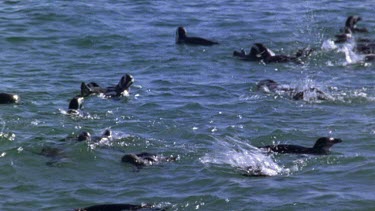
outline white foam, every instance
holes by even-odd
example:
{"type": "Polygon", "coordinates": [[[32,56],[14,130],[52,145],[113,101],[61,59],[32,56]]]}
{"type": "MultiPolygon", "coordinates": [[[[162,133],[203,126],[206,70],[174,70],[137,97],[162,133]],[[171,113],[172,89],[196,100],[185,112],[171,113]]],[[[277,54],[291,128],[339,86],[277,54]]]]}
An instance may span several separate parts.
{"type": "Polygon", "coordinates": [[[200,158],[200,161],[205,164],[229,165],[234,168],[248,175],[253,176],[273,176],[289,171],[284,169],[274,162],[271,157],[265,154],[259,149],[247,143],[242,142],[232,138],[228,138],[229,139],[216,142],[220,145],[214,148],[218,151],[206,154],[204,157],[200,158]]]}
{"type": "Polygon", "coordinates": [[[335,44],[333,40],[327,39],[329,40],[325,40],[322,44],[321,49],[324,50],[328,51],[330,50],[334,50],[338,48],[336,44],[335,44]]]}
{"type": "Polygon", "coordinates": [[[339,50],[343,52],[344,52],[345,56],[346,64],[343,65],[359,63],[363,62],[365,57],[362,55],[360,55],[356,54],[352,49],[354,48],[350,45],[345,45],[339,50]]]}

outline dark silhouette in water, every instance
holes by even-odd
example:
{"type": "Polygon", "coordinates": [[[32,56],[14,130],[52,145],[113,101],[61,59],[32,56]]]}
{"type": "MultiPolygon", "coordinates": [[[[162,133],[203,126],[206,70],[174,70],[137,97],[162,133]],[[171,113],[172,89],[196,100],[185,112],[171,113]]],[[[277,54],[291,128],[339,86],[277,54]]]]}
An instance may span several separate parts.
{"type": "Polygon", "coordinates": [[[141,210],[160,211],[164,211],[167,209],[157,208],[156,208],[151,205],[142,205],[124,204],[102,204],[100,205],[95,205],[84,208],[75,209],[75,211],[120,211],[141,210]]]}
{"type": "Polygon", "coordinates": [[[362,18],[358,16],[349,16],[346,21],[345,25],[345,29],[346,28],[350,29],[353,33],[358,32],[368,32],[367,28],[359,28],[357,27],[357,23],[362,20],[362,18]]]}
{"type": "Polygon", "coordinates": [[[87,84],[83,82],[81,84],[81,96],[85,97],[94,94],[104,94],[105,97],[118,97],[122,95],[128,95],[131,86],[134,82],[134,80],[133,76],[127,74],[123,76],[122,77],[119,82],[116,86],[108,87],[104,88],[100,86],[95,82],[91,82],[87,84]]]}
{"type": "Polygon", "coordinates": [[[247,54],[243,49],[240,51],[235,51],[233,52],[233,56],[238,57],[245,60],[254,61],[262,61],[266,63],[279,63],[290,62],[294,62],[302,64],[304,62],[301,60],[309,56],[315,50],[313,49],[307,48],[301,49],[296,52],[295,56],[281,55],[283,54],[277,55],[263,44],[261,43],[255,43],[251,48],[249,53],[247,54]]]}
{"type": "Polygon", "coordinates": [[[269,152],[285,153],[302,154],[324,155],[329,153],[332,146],[337,143],[341,143],[343,141],[340,139],[325,137],[320,137],[316,142],[313,147],[310,148],[297,145],[289,145],[285,144],[275,145],[269,145],[260,147],[258,148],[265,149],[269,152]]]}
{"type": "Polygon", "coordinates": [[[352,37],[352,32],[350,28],[346,27],[345,26],[344,33],[335,35],[336,39],[334,42],[336,44],[344,43],[350,40],[353,36],[352,37]]]}
{"type": "Polygon", "coordinates": [[[69,114],[78,115],[80,114],[80,111],[82,108],[84,100],[84,98],[79,96],[74,97],[71,101],[70,101],[67,113],[69,114]]]}
{"type": "Polygon", "coordinates": [[[280,85],[275,81],[270,79],[265,79],[267,80],[262,80],[257,83],[257,88],[258,90],[262,90],[268,92],[284,92],[290,96],[293,100],[303,100],[305,95],[314,94],[318,100],[326,100],[330,99],[324,92],[316,88],[312,87],[299,91],[293,88],[287,87],[280,85]]]}
{"type": "MultiPolygon", "coordinates": [[[[50,159],[51,160],[46,163],[48,166],[57,166],[67,157],[65,154],[64,150],[65,148],[61,146],[52,147],[50,146],[44,146],[37,154],[50,158],[50,159]]],[[[78,136],[70,137],[60,140],[61,142],[65,142],[67,141],[71,143],[84,141],[91,142],[89,141],[97,142],[105,139],[110,140],[112,139],[112,134],[111,130],[107,129],[106,129],[101,136],[96,136],[92,137],[90,133],[86,131],[82,131],[78,136]]]]}
{"type": "Polygon", "coordinates": [[[367,54],[369,55],[365,55],[364,61],[371,61],[369,62],[375,61],[375,54],[367,54]]]}
{"type": "Polygon", "coordinates": [[[14,94],[4,93],[0,93],[0,104],[4,104],[17,103],[20,101],[20,97],[18,95],[14,94]]]}
{"type": "Polygon", "coordinates": [[[166,157],[159,155],[146,152],[141,152],[143,153],[135,154],[127,154],[122,157],[122,162],[131,164],[135,166],[138,169],[143,168],[141,167],[157,164],[161,162],[169,162],[174,161],[178,158],[174,156],[166,157]]]}
{"type": "MultiPolygon", "coordinates": [[[[353,37],[353,33],[360,32],[367,32],[369,31],[365,28],[359,28],[358,29],[357,24],[362,18],[358,16],[349,16],[346,21],[344,29],[342,34],[339,34],[335,35],[336,39],[334,42],[337,44],[344,43],[352,39],[353,37]]],[[[356,38],[356,40],[355,41],[360,44],[366,44],[372,42],[373,42],[373,40],[365,38],[356,38]]]]}
{"type": "Polygon", "coordinates": [[[81,142],[82,141],[91,141],[91,135],[90,133],[86,131],[83,131],[78,135],[77,140],[77,141],[81,142]]]}
{"type": "Polygon", "coordinates": [[[217,44],[219,44],[218,42],[212,41],[199,37],[189,37],[188,38],[186,29],[183,27],[181,26],[177,28],[176,33],[176,43],[179,44],[198,45],[209,46],[217,44]]]}
{"type": "Polygon", "coordinates": [[[44,146],[39,154],[46,157],[55,157],[59,156],[63,154],[63,150],[61,150],[61,149],[47,146],[45,148],[44,146]]]}
{"type": "Polygon", "coordinates": [[[364,54],[375,54],[375,42],[369,42],[367,43],[361,43],[357,44],[356,48],[354,49],[357,51],[364,54]]]}
{"type": "Polygon", "coordinates": [[[82,131],[79,135],[78,134],[77,141],[92,141],[97,142],[103,140],[103,139],[112,140],[112,131],[109,129],[105,129],[101,136],[92,137],[90,133],[86,131],[82,131]]]}
{"type": "Polygon", "coordinates": [[[66,157],[65,153],[64,153],[63,149],[55,147],[45,146],[44,146],[38,154],[46,157],[50,159],[50,160],[46,162],[46,165],[52,167],[58,167],[66,157]]]}

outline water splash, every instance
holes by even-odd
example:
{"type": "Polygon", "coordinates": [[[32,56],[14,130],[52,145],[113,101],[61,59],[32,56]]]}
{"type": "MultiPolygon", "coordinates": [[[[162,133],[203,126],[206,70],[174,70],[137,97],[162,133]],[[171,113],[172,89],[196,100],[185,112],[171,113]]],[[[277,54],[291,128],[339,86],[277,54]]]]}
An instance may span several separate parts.
{"type": "Polygon", "coordinates": [[[81,111],[78,111],[73,113],[69,113],[68,110],[65,110],[60,108],[58,109],[61,114],[72,117],[73,118],[92,119],[90,120],[96,119],[100,119],[100,117],[96,115],[90,115],[89,113],[81,111]]]}
{"type": "Polygon", "coordinates": [[[321,49],[327,51],[334,50],[338,48],[338,47],[334,42],[333,40],[327,39],[329,40],[325,40],[322,44],[321,49]]]}
{"type": "Polygon", "coordinates": [[[0,139],[4,138],[5,139],[9,141],[14,141],[16,136],[14,133],[8,132],[7,133],[3,131],[5,131],[6,122],[4,120],[0,120],[0,123],[2,126],[0,133],[0,139]]]}
{"type": "Polygon", "coordinates": [[[345,57],[345,62],[342,64],[345,66],[353,64],[362,63],[364,62],[365,56],[363,55],[358,54],[354,52],[355,46],[356,48],[356,43],[354,38],[353,38],[343,44],[341,44],[337,45],[334,41],[330,39],[326,40],[322,43],[321,49],[327,51],[335,50],[340,53],[344,53],[345,57]]]}
{"type": "Polygon", "coordinates": [[[344,65],[348,65],[352,64],[361,63],[364,61],[365,56],[356,54],[353,50],[354,49],[353,46],[345,44],[340,50],[342,52],[344,52],[345,56],[346,63],[344,63],[344,65]]]}
{"type": "Polygon", "coordinates": [[[220,145],[214,148],[218,150],[212,153],[206,155],[199,160],[205,164],[229,165],[232,167],[246,175],[251,176],[274,176],[279,174],[288,172],[290,170],[284,169],[274,162],[270,156],[263,154],[261,150],[255,147],[250,144],[242,142],[233,138],[227,137],[227,140],[219,140],[216,142],[220,145]]]}

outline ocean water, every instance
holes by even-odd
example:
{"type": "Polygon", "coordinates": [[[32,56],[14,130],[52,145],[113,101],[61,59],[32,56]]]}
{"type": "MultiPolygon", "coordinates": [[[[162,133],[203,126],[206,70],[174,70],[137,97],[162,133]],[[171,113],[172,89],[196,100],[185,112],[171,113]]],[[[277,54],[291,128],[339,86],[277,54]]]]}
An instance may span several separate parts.
{"type": "Polygon", "coordinates": [[[21,98],[21,104],[0,105],[0,210],[68,210],[103,203],[149,204],[174,210],[369,210],[375,209],[375,123],[375,104],[374,63],[365,63],[346,46],[331,45],[335,34],[339,33],[349,15],[360,15],[363,19],[358,25],[369,28],[370,33],[354,35],[375,39],[374,0],[354,1],[258,1],[164,1],[160,0],[116,1],[108,0],[86,1],[25,1],[9,0],[0,2],[0,59],[0,92],[17,93],[21,98]],[[70,99],[79,94],[81,82],[95,81],[103,86],[115,85],[126,72],[134,76],[135,81],[129,96],[110,100],[96,95],[85,99],[83,116],[73,117],[66,114],[70,99]],[[292,54],[305,46],[317,49],[304,64],[287,63],[269,64],[243,61],[232,57],[232,52],[243,48],[248,51],[251,45],[257,42],[263,43],[277,53],[292,54]],[[332,147],[332,153],[323,156],[301,155],[266,155],[255,147],[275,143],[284,143],[311,146],[322,136],[340,137],[343,142],[332,147]],[[310,94],[298,102],[284,95],[258,91],[255,85],[262,79],[272,79],[282,84],[299,89],[317,87],[329,95],[330,100],[320,101],[310,94]],[[121,157],[125,154],[145,151],[159,154],[178,156],[178,161],[143,168],[137,171],[129,165],[121,163],[121,157]],[[220,45],[208,47],[175,45],[175,31],[178,26],[185,26],[190,36],[199,36],[218,41],[220,45]],[[71,139],[84,130],[98,137],[106,129],[111,129],[114,135],[113,141],[98,143],[78,143],[71,139]],[[60,149],[60,154],[54,158],[42,156],[40,152],[45,147],[60,149]],[[245,169],[250,166],[256,170],[250,177],[245,169]]]}

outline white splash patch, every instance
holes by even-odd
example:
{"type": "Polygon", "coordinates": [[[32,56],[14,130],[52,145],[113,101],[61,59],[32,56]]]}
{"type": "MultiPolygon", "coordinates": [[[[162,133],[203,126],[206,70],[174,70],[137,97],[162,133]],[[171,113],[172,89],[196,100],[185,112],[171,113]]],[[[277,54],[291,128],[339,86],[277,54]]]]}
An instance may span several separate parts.
{"type": "Polygon", "coordinates": [[[127,90],[125,90],[120,94],[125,97],[129,97],[130,95],[129,91],[127,90]]]}
{"type": "Polygon", "coordinates": [[[365,56],[356,54],[352,49],[354,48],[350,45],[345,45],[339,50],[345,54],[345,57],[346,63],[344,63],[344,65],[348,65],[353,64],[360,63],[364,61],[365,56]]]}
{"type": "Polygon", "coordinates": [[[338,47],[334,42],[333,40],[327,39],[329,40],[325,40],[322,44],[321,49],[324,50],[328,51],[330,50],[334,50],[338,48],[338,47]]]}
{"type": "Polygon", "coordinates": [[[0,132],[0,138],[4,138],[10,141],[14,141],[16,136],[14,133],[6,133],[0,132]]]}
{"type": "Polygon", "coordinates": [[[373,96],[369,96],[367,88],[362,88],[362,89],[346,91],[342,91],[338,94],[337,99],[338,100],[346,103],[361,102],[373,102],[375,101],[375,97],[373,96]]]}
{"type": "Polygon", "coordinates": [[[126,139],[130,137],[130,136],[131,135],[120,132],[115,132],[113,130],[111,136],[107,137],[100,136],[96,136],[92,137],[92,140],[88,142],[88,147],[92,150],[96,149],[98,147],[111,147],[119,145],[120,146],[129,146],[129,143],[121,141],[119,140],[124,139],[126,139]]]}
{"type": "Polygon", "coordinates": [[[79,117],[77,118],[90,119],[100,119],[100,117],[96,115],[91,116],[89,113],[85,112],[84,112],[81,110],[77,110],[73,112],[68,112],[68,110],[65,110],[60,108],[58,109],[60,113],[64,115],[71,116],[72,118],[76,118],[79,117]]]}
{"type": "Polygon", "coordinates": [[[101,147],[106,146],[110,147],[113,146],[114,142],[113,144],[113,137],[94,137],[93,140],[88,143],[88,147],[89,146],[91,150],[93,150],[97,147],[101,147]]]}
{"type": "Polygon", "coordinates": [[[199,160],[203,163],[206,164],[229,165],[247,175],[252,176],[274,176],[283,173],[287,172],[290,170],[284,169],[274,162],[270,156],[263,154],[261,150],[249,144],[240,142],[240,141],[228,137],[229,140],[223,141],[218,140],[219,146],[214,148],[218,150],[217,151],[206,155],[199,160]]]}
{"type": "Polygon", "coordinates": [[[31,125],[37,126],[41,123],[43,123],[39,120],[35,119],[36,120],[31,121],[31,125]]]}
{"type": "Polygon", "coordinates": [[[291,94],[295,94],[298,92],[303,92],[303,101],[317,103],[322,102],[322,97],[326,100],[334,101],[336,99],[326,90],[322,89],[320,85],[316,84],[316,82],[309,78],[307,78],[303,80],[298,82],[294,92],[294,93],[291,94]]]}

